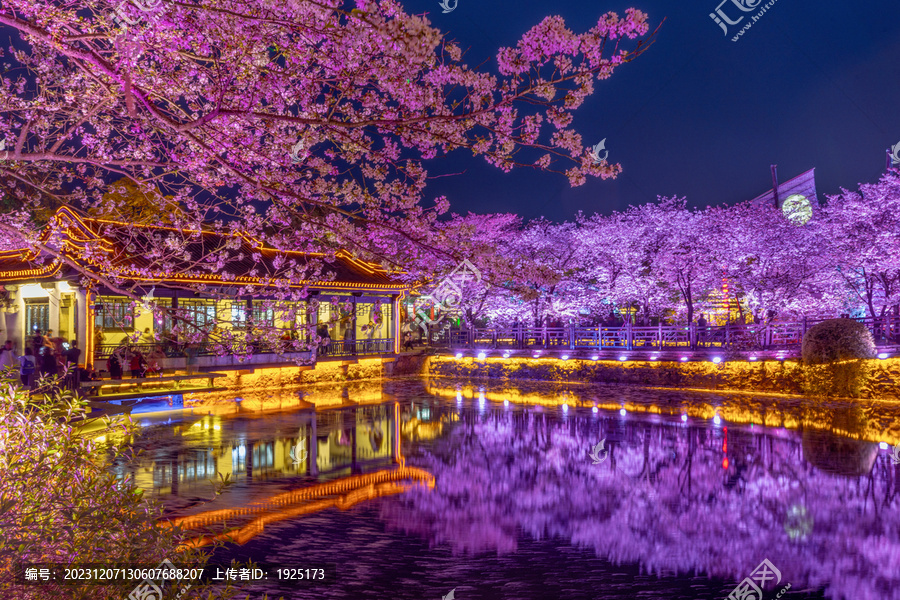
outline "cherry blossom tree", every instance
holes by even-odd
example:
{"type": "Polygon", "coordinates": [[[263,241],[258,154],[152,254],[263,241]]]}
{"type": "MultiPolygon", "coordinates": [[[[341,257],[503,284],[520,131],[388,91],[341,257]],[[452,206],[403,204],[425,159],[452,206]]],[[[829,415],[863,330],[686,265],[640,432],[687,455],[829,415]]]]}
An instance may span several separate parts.
{"type": "Polygon", "coordinates": [[[608,217],[595,214],[590,219],[582,219],[580,235],[585,248],[586,267],[593,275],[592,279],[608,298],[610,304],[628,315],[633,308],[647,323],[652,318],[660,318],[671,312],[677,303],[677,291],[659,274],[659,262],[661,237],[654,234],[652,223],[645,222],[638,211],[632,210],[624,213],[614,213],[608,217]]]}
{"type": "Polygon", "coordinates": [[[657,203],[648,203],[628,210],[628,219],[640,225],[644,254],[641,265],[645,273],[679,293],[684,307],[686,320],[692,323],[697,302],[707,295],[721,283],[721,273],[717,268],[715,258],[717,245],[710,235],[709,222],[706,213],[688,209],[684,198],[673,198],[659,197],[657,203]]]}
{"type": "MultiPolygon", "coordinates": [[[[13,0],[0,6],[0,27],[14,39],[0,91],[0,138],[7,149],[0,167],[0,184],[5,195],[32,213],[66,204],[89,210],[103,204],[108,181],[125,177],[159,210],[159,218],[185,230],[209,227],[220,232],[254,235],[281,249],[317,251],[342,247],[398,269],[398,257],[436,251],[435,219],[449,209],[446,197],[423,203],[428,160],[465,148],[505,171],[519,165],[563,174],[576,186],[590,177],[615,177],[621,166],[593,161],[580,135],[571,127],[573,111],[618,67],[640,55],[650,43],[646,14],[629,8],[622,17],[609,12],[583,34],[571,32],[560,17],[548,17],[525,34],[516,46],[498,50],[497,75],[467,67],[460,47],[431,26],[426,17],[408,15],[393,0],[358,0],[351,11],[335,0],[270,2],[222,0],[201,5],[164,2],[145,7],[133,2],[13,0]]],[[[0,231],[36,246],[32,233],[4,214],[0,231]]],[[[451,249],[437,249],[458,258],[451,249]]]]}
{"type": "Polygon", "coordinates": [[[550,319],[573,320],[583,311],[596,310],[603,297],[586,277],[584,266],[584,250],[576,235],[577,224],[569,222],[554,224],[542,218],[529,223],[512,239],[504,247],[504,251],[509,257],[514,278],[509,286],[514,292],[495,308],[495,313],[508,321],[516,319],[523,323],[540,326],[550,319]]]}
{"type": "Polygon", "coordinates": [[[517,236],[521,225],[521,218],[513,214],[491,214],[481,215],[470,213],[464,216],[453,214],[450,220],[437,222],[434,242],[437,247],[453,249],[453,255],[442,252],[424,253],[411,263],[412,269],[400,275],[414,284],[422,284],[418,291],[424,294],[420,305],[427,310],[436,306],[438,311],[449,309],[460,315],[467,326],[473,326],[476,321],[485,317],[487,308],[510,294],[510,282],[515,280],[515,274],[508,253],[498,251],[508,240],[517,236]],[[450,295],[446,293],[445,283],[451,283],[455,288],[450,295]],[[423,273],[429,273],[430,277],[424,283],[421,279],[423,273]],[[463,257],[459,263],[454,255],[463,257]],[[459,268],[462,277],[455,275],[459,268]],[[440,298],[430,297],[441,294],[440,298]]]}
{"type": "Polygon", "coordinates": [[[852,296],[865,307],[870,317],[883,317],[889,309],[900,315],[900,240],[897,233],[900,229],[900,175],[896,172],[889,172],[877,183],[860,185],[858,193],[843,189],[841,194],[829,196],[824,212],[825,223],[820,241],[826,243],[830,251],[831,261],[852,296]]]}
{"type": "Polygon", "coordinates": [[[770,206],[746,202],[730,207],[717,207],[709,211],[711,234],[719,251],[717,256],[718,264],[736,298],[760,321],[768,322],[772,318],[793,318],[834,313],[842,308],[837,290],[840,286],[834,267],[828,261],[822,242],[822,221],[818,218],[804,225],[797,225],[785,218],[781,211],[770,206]]]}

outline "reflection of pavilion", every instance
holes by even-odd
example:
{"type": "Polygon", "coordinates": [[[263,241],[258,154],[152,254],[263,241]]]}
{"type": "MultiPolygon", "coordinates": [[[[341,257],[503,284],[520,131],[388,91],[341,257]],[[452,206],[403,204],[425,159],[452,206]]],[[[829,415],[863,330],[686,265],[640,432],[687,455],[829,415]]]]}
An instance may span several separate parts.
{"type": "Polygon", "coordinates": [[[140,487],[160,495],[202,495],[201,486],[208,488],[208,482],[220,473],[236,483],[308,475],[327,478],[366,472],[400,462],[399,441],[393,404],[381,404],[335,409],[299,411],[297,434],[290,437],[274,436],[270,438],[247,440],[245,435],[223,441],[222,429],[226,421],[215,415],[204,416],[189,426],[179,425],[174,429],[185,441],[185,448],[174,458],[160,456],[137,464],[131,471],[140,487]],[[295,463],[291,454],[292,449],[300,461],[295,463]]]}
{"type": "MultiPolygon", "coordinates": [[[[404,491],[411,485],[423,484],[434,487],[434,477],[420,469],[406,467],[400,451],[399,404],[393,403],[299,412],[292,415],[298,417],[296,437],[278,437],[248,440],[246,433],[237,433],[232,441],[222,441],[223,419],[211,414],[180,430],[187,444],[173,460],[161,456],[136,466],[132,473],[141,487],[159,494],[192,497],[209,495],[210,481],[220,474],[239,484],[299,476],[315,476],[317,483],[294,490],[264,497],[250,497],[254,490],[241,487],[232,490],[227,496],[232,506],[181,517],[173,521],[188,529],[211,528],[221,531],[227,525],[229,534],[219,533],[219,537],[243,543],[261,532],[264,524],[309,514],[333,507],[345,509],[361,501],[404,491]]],[[[195,542],[201,545],[211,542],[214,537],[204,537],[195,542]]]]}

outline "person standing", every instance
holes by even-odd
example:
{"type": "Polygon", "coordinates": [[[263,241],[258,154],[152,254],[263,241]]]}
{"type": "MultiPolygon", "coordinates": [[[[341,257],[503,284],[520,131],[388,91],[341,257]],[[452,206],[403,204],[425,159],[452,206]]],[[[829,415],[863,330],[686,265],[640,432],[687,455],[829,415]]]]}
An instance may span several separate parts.
{"type": "Polygon", "coordinates": [[[67,378],[71,386],[77,388],[84,377],[83,371],[79,366],[79,362],[81,354],[81,350],[77,346],[77,341],[73,339],[70,344],[66,344],[70,346],[64,351],[62,359],[66,369],[67,378]]]}
{"type": "Polygon", "coordinates": [[[63,356],[65,351],[63,344],[65,343],[65,339],[58,335],[53,337],[52,330],[48,332],[48,336],[55,356],[64,360],[63,356]]]}
{"type": "Polygon", "coordinates": [[[123,369],[123,364],[125,360],[124,354],[125,350],[123,346],[119,346],[113,351],[108,360],[108,368],[111,378],[118,380],[122,379],[123,369]]]}
{"type": "Polygon", "coordinates": [[[20,376],[23,386],[31,388],[33,385],[33,378],[36,366],[35,359],[32,348],[29,347],[25,349],[25,354],[19,357],[19,370],[20,376]]]}
{"type": "Polygon", "coordinates": [[[42,337],[42,345],[52,349],[54,348],[53,335],[53,330],[48,329],[42,337]]]}
{"type": "Polygon", "coordinates": [[[34,335],[31,340],[31,344],[33,353],[36,361],[38,356],[40,356],[40,350],[44,343],[44,338],[41,334],[41,332],[38,328],[34,330],[34,335]]]}
{"type": "Polygon", "coordinates": [[[81,351],[77,346],[77,340],[72,340],[69,349],[64,352],[66,365],[72,365],[77,368],[80,359],[81,351]]]}
{"type": "Polygon", "coordinates": [[[317,327],[316,334],[319,339],[319,344],[317,347],[317,355],[327,355],[329,352],[328,347],[331,343],[331,339],[328,327],[324,324],[321,324],[317,327]]]}
{"type": "Polygon", "coordinates": [[[166,355],[162,350],[159,345],[155,345],[147,358],[147,373],[144,375],[154,375],[161,376],[162,372],[162,367],[159,361],[165,359],[166,355]]]}
{"type": "Polygon", "coordinates": [[[94,332],[94,348],[98,350],[102,350],[102,346],[104,343],[104,335],[103,328],[98,325],[95,325],[94,332]]]}
{"type": "Polygon", "coordinates": [[[706,330],[707,322],[702,313],[700,316],[697,322],[698,339],[698,343],[701,347],[704,345],[706,338],[706,330]]]}
{"type": "Polygon", "coordinates": [[[146,363],[142,355],[139,351],[134,351],[131,356],[130,361],[131,374],[133,378],[143,378],[146,371],[146,363]]]}
{"type": "Polygon", "coordinates": [[[46,377],[54,377],[58,375],[58,363],[51,347],[47,346],[43,346],[41,349],[40,362],[40,370],[42,375],[46,377]]]}
{"type": "Polygon", "coordinates": [[[13,347],[13,343],[11,340],[7,340],[4,346],[0,350],[0,371],[3,371],[9,368],[16,369],[19,365],[19,361],[17,356],[13,347]]]}

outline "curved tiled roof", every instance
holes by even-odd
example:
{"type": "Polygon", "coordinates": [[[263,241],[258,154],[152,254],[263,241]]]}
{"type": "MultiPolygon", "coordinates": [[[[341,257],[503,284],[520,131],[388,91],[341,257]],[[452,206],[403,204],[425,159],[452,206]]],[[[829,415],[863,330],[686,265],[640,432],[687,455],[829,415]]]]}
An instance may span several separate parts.
{"type": "MultiPolygon", "coordinates": [[[[84,217],[68,207],[60,209],[42,234],[44,244],[61,249],[73,260],[101,274],[132,280],[222,285],[303,286],[325,289],[358,288],[399,292],[407,287],[404,283],[391,278],[379,265],[354,258],[345,252],[338,252],[333,260],[328,260],[324,254],[282,251],[267,247],[261,242],[245,235],[232,235],[206,231],[184,230],[168,227],[127,223],[84,217]],[[318,281],[302,280],[297,276],[316,264],[322,264],[322,272],[334,278],[318,281]],[[140,248],[158,247],[167,243],[178,249],[163,258],[152,258],[140,252],[140,248]]],[[[25,251],[0,252],[0,281],[49,278],[57,274],[62,267],[58,261],[47,260],[25,251]]]]}

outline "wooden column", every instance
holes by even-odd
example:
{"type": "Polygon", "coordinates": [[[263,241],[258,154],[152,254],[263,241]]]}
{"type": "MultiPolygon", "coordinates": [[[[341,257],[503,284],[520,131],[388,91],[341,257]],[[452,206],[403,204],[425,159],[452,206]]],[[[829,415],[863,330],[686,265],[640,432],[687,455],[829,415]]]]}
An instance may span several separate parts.
{"type": "Polygon", "coordinates": [[[357,314],[357,306],[358,294],[351,295],[352,301],[350,328],[351,333],[350,342],[352,350],[352,355],[357,355],[356,346],[357,314]]]}
{"type": "Polygon", "coordinates": [[[392,301],[392,317],[391,332],[393,339],[393,353],[398,354],[400,353],[402,344],[400,328],[401,314],[400,306],[403,295],[396,295],[392,301]]]}
{"type": "Polygon", "coordinates": [[[318,448],[317,439],[317,414],[313,411],[310,425],[308,429],[309,433],[308,438],[309,451],[308,452],[308,460],[309,462],[308,471],[311,476],[318,476],[317,459],[317,452],[318,448]]]}
{"type": "Polygon", "coordinates": [[[84,295],[85,299],[85,320],[84,324],[85,330],[85,334],[83,348],[85,355],[85,369],[90,372],[94,367],[95,339],[95,312],[93,308],[93,302],[94,292],[89,286],[85,291],[84,295]]]}

